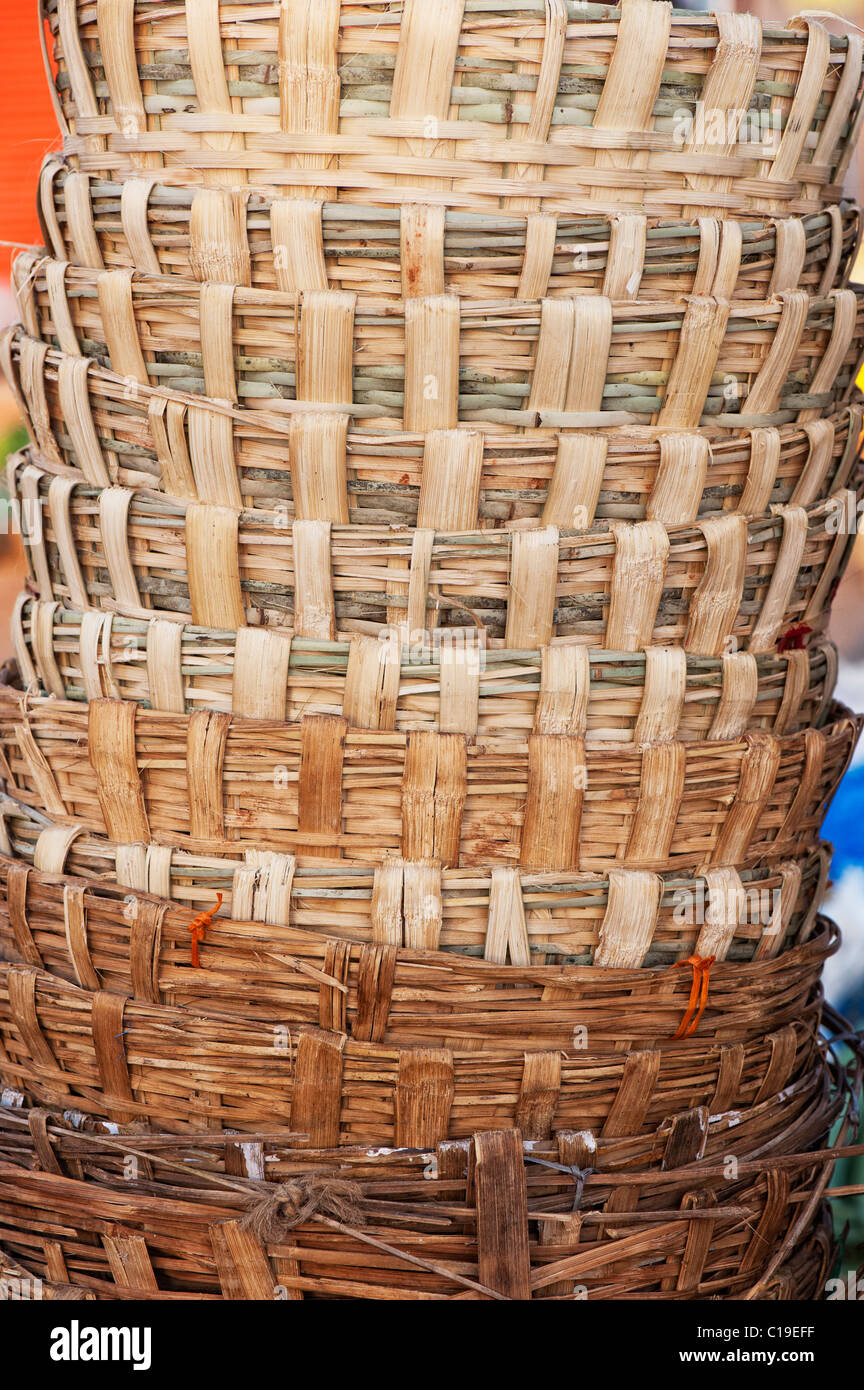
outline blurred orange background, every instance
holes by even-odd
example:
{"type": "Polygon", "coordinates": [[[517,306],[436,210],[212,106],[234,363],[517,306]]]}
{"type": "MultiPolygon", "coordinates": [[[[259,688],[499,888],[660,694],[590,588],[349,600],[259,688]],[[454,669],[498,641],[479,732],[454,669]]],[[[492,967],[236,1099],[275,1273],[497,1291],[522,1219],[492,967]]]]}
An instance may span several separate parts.
{"type": "MultiPolygon", "coordinates": [[[[38,244],[42,242],[36,208],[36,193],[40,167],[45,154],[59,143],[59,134],[43,66],[35,0],[5,0],[0,26],[0,188],[3,192],[0,210],[0,326],[15,318],[14,304],[9,291],[9,270],[16,246],[38,244]]],[[[12,654],[7,619],[25,573],[19,537],[0,535],[0,663],[12,654]]],[[[19,420],[14,400],[4,380],[0,376],[0,467],[4,464],[9,441],[14,439],[19,420]]]]}

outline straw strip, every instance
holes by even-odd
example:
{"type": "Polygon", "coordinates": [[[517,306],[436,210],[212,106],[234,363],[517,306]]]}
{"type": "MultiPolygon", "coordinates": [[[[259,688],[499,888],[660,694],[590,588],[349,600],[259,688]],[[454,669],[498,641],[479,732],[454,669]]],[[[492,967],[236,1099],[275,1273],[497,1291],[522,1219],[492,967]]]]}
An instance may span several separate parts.
{"type": "Polygon", "coordinates": [[[709,442],[704,436],[692,434],[673,434],[660,437],[660,467],[651,496],[646,506],[646,519],[669,525],[687,525],[696,521],[708,473],[709,459],[709,442]]]}
{"type": "Polygon", "coordinates": [[[703,576],[691,602],[686,648],[695,654],[719,656],[727,649],[742,602],[747,564],[747,527],[744,518],[735,513],[700,522],[699,528],[705,539],[708,556],[703,576]]]}
{"type": "Polygon", "coordinates": [[[330,563],[330,522],[310,521],[295,521],[292,528],[295,572],[294,629],[298,637],[333,640],[336,633],[335,608],[330,563]]]}
{"type": "Polygon", "coordinates": [[[667,860],[680,810],[685,785],[686,757],[685,745],[677,742],[648,744],[642,751],[642,768],[638,802],[627,846],[627,858],[633,865],[660,866],[667,860]]]}
{"type": "MultiPolygon", "coordinates": [[[[186,435],[187,406],[184,402],[153,397],[148,404],[148,422],[161,470],[161,475],[166,491],[173,497],[195,499],[199,496],[189,454],[189,447],[186,435]]],[[[199,469],[203,464],[202,455],[206,446],[204,440],[199,447],[199,469]]],[[[198,426],[206,428],[206,422],[199,419],[198,426]]]]}
{"type": "MultiPolygon", "coordinates": [[[[182,627],[176,623],[156,620],[149,625],[147,636],[147,667],[153,706],[174,713],[185,712],[185,696],[181,666],[182,627]]],[[[238,655],[240,647],[238,632],[238,655]]]]}
{"type": "Polygon", "coordinates": [[[554,468],[542,515],[542,525],[564,529],[587,530],[594,523],[608,458],[608,440],[605,436],[573,432],[569,434],[560,433],[554,468]]]}
{"type": "Polygon", "coordinates": [[[300,326],[300,338],[297,367],[297,400],[326,404],[343,404],[353,399],[353,383],[354,318],[356,296],[335,291],[311,292],[304,296],[300,326]]]}
{"type": "Polygon", "coordinates": [[[556,527],[514,532],[511,540],[510,589],[505,640],[507,646],[518,649],[545,647],[550,641],[554,631],[554,614],[558,565],[559,533],[556,527]]]}
{"type": "Polygon", "coordinates": [[[401,647],[398,634],[394,629],[382,640],[357,634],[351,640],[346,676],[343,703],[343,715],[352,727],[372,729],[395,729],[401,667],[401,647]]]}
{"type": "Polygon", "coordinates": [[[611,650],[631,651],[651,645],[652,638],[665,577],[670,545],[668,534],[659,522],[644,522],[633,526],[617,525],[612,528],[616,550],[607,621],[606,642],[611,650]]]}
{"type": "Polygon", "coordinates": [[[112,487],[103,490],[99,495],[99,526],[106,562],[111,578],[112,589],[117,602],[121,605],[139,611],[142,607],[137,580],[131,558],[128,534],[130,507],[133,495],[130,490],[112,487]]]}
{"type": "MultiPolygon", "coordinates": [[[[70,512],[70,498],[76,486],[75,478],[59,477],[52,478],[48,491],[48,508],[58,553],[59,565],[71,602],[82,610],[88,607],[88,600],[77,552],[70,512]]],[[[111,494],[109,489],[101,496],[106,498],[111,494]]]]}
{"type": "Polygon", "coordinates": [[[435,429],[453,429],[459,422],[460,307],[458,299],[453,296],[436,296],[427,298],[407,300],[405,304],[405,369],[404,424],[406,430],[423,434],[435,429]]]}
{"type": "Polygon", "coordinates": [[[322,202],[297,198],[273,200],[270,210],[270,227],[276,288],[282,293],[303,294],[326,291],[329,287],[324,247],[322,220],[322,202]]]}
{"type": "Polygon", "coordinates": [[[245,626],[246,618],[239,573],[239,561],[237,544],[239,518],[237,513],[226,508],[202,504],[192,504],[187,508],[185,526],[185,550],[192,621],[200,625],[226,629],[238,629],[245,626]]]}
{"type": "Polygon", "coordinates": [[[533,734],[529,741],[528,783],[519,863],[524,867],[540,870],[553,868],[578,868],[580,831],[587,776],[583,738],[562,735],[533,734]]]}
{"type": "Polygon", "coordinates": [[[286,717],[288,674],[291,652],[291,639],[288,635],[266,629],[246,627],[238,631],[232,690],[232,709],[237,715],[253,718],[281,721],[286,717]]]}
{"type": "Polygon", "coordinates": [[[96,776],[97,792],[108,835],[119,842],[150,841],[150,831],[137,762],[135,736],[136,706],[113,700],[92,701],[89,707],[88,738],[88,757],[96,776]]]}
{"type": "Polygon", "coordinates": [[[134,311],[131,271],[119,269],[102,272],[98,279],[98,296],[100,312],[112,369],[117,375],[146,386],[149,379],[145,362],[141,349],[134,311]]]}
{"type": "Polygon", "coordinates": [[[445,868],[459,863],[459,847],[465,798],[467,769],[465,739],[460,735],[416,732],[409,735],[406,751],[401,796],[403,826],[401,852],[408,860],[436,860],[445,868]]]}
{"type": "MultiPolygon", "coordinates": [[[[179,464],[180,481],[184,491],[178,495],[192,495],[203,503],[234,508],[243,506],[234,453],[234,434],[230,417],[221,410],[190,403],[185,413],[188,430],[188,455],[180,412],[172,419],[170,412],[172,401],[169,405],[169,448],[172,470],[177,471],[179,464]],[[177,451],[171,449],[171,425],[177,451]],[[191,481],[186,474],[187,459],[191,470],[191,481]]],[[[229,385],[227,380],[219,384],[229,385]]],[[[224,288],[213,285],[213,289],[224,288]]]]}
{"type": "Polygon", "coordinates": [[[609,876],[609,900],[605,917],[600,928],[599,942],[594,959],[594,966],[613,969],[633,969],[641,967],[651,943],[660,906],[662,883],[658,876],[649,872],[625,872],[612,870],[609,876]]]}
{"type": "Polygon", "coordinates": [[[196,711],[190,716],[187,727],[186,768],[190,817],[190,832],[193,838],[202,841],[221,842],[225,836],[223,805],[223,790],[225,749],[232,716],[214,711],[196,711]]]}
{"type": "Polygon", "coordinates": [[[751,652],[756,653],[772,650],[779,635],[797,574],[802,564],[807,540],[807,528],[806,513],[803,508],[789,506],[780,510],[783,521],[783,535],[777,559],[762,609],[748,645],[751,652]]]}
{"type": "Polygon", "coordinates": [[[779,406],[782,389],[790,372],[793,360],[799,349],[809,310],[809,297],[805,290],[794,290],[780,295],[783,305],[783,312],[771,348],[747,397],[747,414],[773,413],[779,406]]]}
{"type": "MultiPolygon", "coordinates": [[[[705,297],[691,297],[688,301],[679,344],[671,370],[658,422],[661,428],[691,430],[699,426],[729,320],[730,307],[728,302],[705,297]]],[[[648,0],[649,4],[656,5],[657,0],[648,0]]]]}
{"type": "Polygon", "coordinates": [[[88,482],[98,487],[108,487],[110,483],[91,408],[87,379],[90,363],[89,359],[82,357],[63,358],[58,369],[58,389],[60,408],[72,442],[72,446],[82,473],[88,482]]]}
{"type": "Polygon", "coordinates": [[[198,189],[193,196],[189,222],[189,255],[191,268],[196,279],[203,282],[210,281],[230,285],[251,285],[251,259],[247,234],[247,194],[241,191],[231,192],[212,189],[198,189]]]}
{"type": "Polygon", "coordinates": [[[292,417],[290,424],[291,476],[296,518],[301,521],[314,521],[345,525],[349,520],[349,506],[347,476],[347,439],[348,417],[343,415],[303,413],[292,417]]]}
{"type": "Polygon", "coordinates": [[[441,206],[418,204],[404,204],[400,216],[400,255],[402,295],[404,299],[445,296],[444,244],[445,228],[445,209],[441,206]]]}
{"type": "MultiPolygon", "coordinates": [[[[120,215],[123,232],[127,243],[130,263],[139,271],[158,276],[162,273],[159,258],[149,230],[149,201],[156,183],[155,174],[148,177],[126,180],[122,186],[120,215]]],[[[101,255],[97,261],[89,260],[87,264],[102,266],[101,255]]],[[[98,255],[98,243],[94,249],[98,255]]],[[[93,243],[96,241],[94,228],[93,243]]]]}
{"type": "Polygon", "coordinates": [[[639,748],[654,742],[664,742],[675,738],[678,733],[684,706],[687,681],[685,652],[677,648],[648,647],[645,652],[646,662],[644,695],[634,730],[634,742],[639,748]]]}

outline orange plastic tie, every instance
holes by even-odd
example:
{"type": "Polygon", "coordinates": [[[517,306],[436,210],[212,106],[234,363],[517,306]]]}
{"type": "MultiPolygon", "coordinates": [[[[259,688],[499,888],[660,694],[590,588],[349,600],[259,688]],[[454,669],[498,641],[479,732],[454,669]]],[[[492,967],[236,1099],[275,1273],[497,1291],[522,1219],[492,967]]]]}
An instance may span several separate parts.
{"type": "Polygon", "coordinates": [[[704,958],[694,954],[685,960],[676,963],[672,968],[680,968],[690,966],[693,972],[690,995],[686,1012],[677,1031],[673,1036],[673,1040],[681,1040],[693,1036],[698,1028],[708,1002],[711,968],[716,960],[715,956],[704,958]]]}
{"type": "Polygon", "coordinates": [[[212,924],[212,918],[222,905],[223,897],[222,893],[217,893],[217,903],[213,908],[196,916],[189,925],[189,929],[192,938],[191,945],[191,961],[193,968],[199,968],[200,964],[199,955],[199,945],[203,941],[205,932],[212,924]]]}

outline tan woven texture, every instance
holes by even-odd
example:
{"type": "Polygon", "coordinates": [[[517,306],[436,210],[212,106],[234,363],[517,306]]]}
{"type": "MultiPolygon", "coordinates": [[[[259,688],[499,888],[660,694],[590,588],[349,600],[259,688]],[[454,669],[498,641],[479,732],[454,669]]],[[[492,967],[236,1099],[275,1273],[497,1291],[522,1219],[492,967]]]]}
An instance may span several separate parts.
{"type": "Polygon", "coordinates": [[[98,606],[144,619],[155,613],[221,630],[263,625],[326,641],[356,633],[379,640],[395,629],[399,643],[424,644],[434,631],[461,633],[457,655],[460,678],[476,684],[480,673],[470,656],[488,641],[515,650],[535,649],[562,638],[616,652],[675,644],[694,654],[718,656],[745,646],[752,655],[785,647],[793,627],[799,635],[824,630],[829,604],[855,543],[847,519],[856,515],[856,492],[843,488],[824,502],[784,507],[749,523],[739,513],[704,519],[697,527],[621,522],[581,534],[553,526],[464,533],[340,526],[321,521],[287,521],[282,513],[242,512],[214,504],[177,502],[118,487],[95,489],[42,467],[27,453],[9,460],[10,491],[25,517],[31,510],[41,522],[23,535],[34,585],[43,601],[69,600],[80,609],[98,606]]]}
{"type": "Polygon", "coordinates": [[[718,656],[701,656],[671,645],[618,653],[559,644],[532,651],[470,645],[468,630],[430,632],[426,642],[402,646],[395,631],[381,639],[358,634],[346,643],[300,638],[274,628],[246,628],[224,633],[163,617],[130,618],[96,609],[78,610],[54,600],[37,600],[24,594],[13,616],[13,638],[23,683],[67,700],[121,698],[173,714],[210,709],[252,717],[299,719],[308,713],[343,717],[355,728],[470,732],[487,738],[497,733],[570,732],[594,742],[645,743],[672,736],[682,741],[727,738],[755,730],[789,733],[825,724],[839,663],[833,643],[820,641],[785,652],[727,651],[718,656]]]}
{"type": "MultiPolygon", "coordinates": [[[[337,0],[284,0],[266,6],[192,3],[161,8],[140,0],[43,0],[59,64],[56,107],[64,128],[64,153],[83,174],[140,175],[208,186],[273,185],[289,200],[385,201],[497,211],[503,203],[538,214],[591,213],[596,202],[663,215],[803,213],[837,197],[861,119],[861,37],[836,38],[817,19],[792,20],[786,28],[765,28],[751,16],[686,16],[652,0],[627,0],[622,9],[554,0],[505,0],[494,8],[461,0],[343,3],[337,0]]],[[[314,253],[316,222],[290,210],[309,231],[297,254],[314,253]]]]}
{"type": "MultiPolygon", "coordinates": [[[[345,941],[424,951],[434,950],[520,965],[670,965],[692,952],[731,961],[773,958],[789,945],[809,939],[830,866],[830,847],[824,845],[795,859],[771,855],[751,869],[710,868],[701,873],[613,869],[609,874],[443,869],[429,861],[388,860],[379,866],[315,862],[311,857],[250,851],[212,856],[169,845],[117,844],[77,823],[52,821],[9,797],[0,802],[0,847],[8,858],[0,928],[8,955],[73,980],[80,979],[70,945],[68,912],[78,913],[79,962],[91,957],[93,976],[107,980],[118,968],[113,952],[119,942],[129,961],[118,977],[128,987],[139,937],[147,937],[144,975],[157,991],[163,971],[178,966],[187,984],[197,979],[190,970],[189,916],[210,908],[220,892],[225,908],[211,925],[199,950],[207,968],[218,970],[217,996],[226,998],[226,970],[258,973],[258,989],[278,962],[259,953],[287,951],[296,967],[303,939],[316,951],[315,932],[328,946],[345,941]],[[249,934],[249,921],[274,929],[249,934]]],[[[175,998],[174,980],[164,988],[175,998]]],[[[244,1008],[258,1007],[244,995],[244,1008]]]]}
{"type": "Polygon", "coordinates": [[[220,281],[287,293],[331,289],[354,293],[361,302],[416,298],[433,290],[475,300],[534,299],[566,293],[599,293],[617,301],[668,301],[681,295],[724,294],[736,302],[761,301],[782,290],[802,289],[818,299],[845,282],[860,234],[860,212],[846,201],[800,217],[748,216],[745,221],[719,220],[719,209],[694,221],[666,221],[637,212],[563,214],[543,220],[515,208],[483,213],[442,206],[434,228],[419,222],[416,205],[301,203],[299,211],[274,194],[245,189],[222,190],[161,183],[150,177],[114,182],[74,172],[53,155],[45,161],[40,184],[40,206],[46,246],[58,260],[100,271],[133,267],[151,275],[177,275],[189,280],[220,281]],[[304,218],[316,235],[314,256],[290,255],[297,242],[279,239],[289,230],[302,234],[304,218]]]}
{"type": "Polygon", "coordinates": [[[818,1299],[835,1258],[826,1195],[836,1156],[855,1152],[861,1058],[836,1059],[848,1028],[824,1002],[820,976],[840,937],[820,912],[832,861],[820,829],[863,725],[834,699],[839,657],[828,636],[831,602],[853,549],[864,482],[859,370],[864,352],[864,292],[850,282],[863,228],[842,187],[864,120],[864,39],[854,26],[808,14],[771,26],[745,15],[684,13],[659,0],[607,5],[556,0],[40,0],[47,66],[63,141],[38,182],[43,246],[23,249],[12,271],[20,321],[0,337],[0,357],[30,436],[6,472],[29,572],[11,622],[16,661],[0,703],[0,1279],[39,1279],[49,1300],[818,1299]]]}
{"type": "MultiPolygon", "coordinates": [[[[254,408],[109,373],[92,358],[68,356],[18,331],[0,340],[2,359],[43,467],[68,468],[92,485],[112,483],[161,490],[172,497],[278,510],[286,523],[294,519],[430,527],[448,531],[534,522],[584,530],[598,520],[669,518],[678,523],[726,509],[757,517],[779,502],[811,500],[847,483],[858,452],[862,410],[847,366],[842,391],[785,397],[789,409],[741,416],[735,382],[712,385],[707,392],[720,411],[696,430],[672,431],[634,426],[606,427],[618,414],[604,411],[593,417],[597,429],[543,426],[538,412],[509,412],[509,425],[484,422],[481,429],[405,430],[371,428],[357,407],[310,412],[275,396],[254,408]]],[[[804,391],[810,378],[805,370],[792,385],[804,391]]],[[[660,402],[654,393],[642,401],[652,413],[660,402]]]]}

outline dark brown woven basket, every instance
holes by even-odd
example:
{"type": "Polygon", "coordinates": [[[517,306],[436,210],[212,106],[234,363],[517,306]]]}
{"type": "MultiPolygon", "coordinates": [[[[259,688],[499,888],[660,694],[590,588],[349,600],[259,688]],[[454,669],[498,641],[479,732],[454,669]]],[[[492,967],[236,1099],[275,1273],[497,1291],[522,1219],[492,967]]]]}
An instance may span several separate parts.
{"type": "Polygon", "coordinates": [[[555,1142],[524,1142],[519,1130],[498,1130],[421,1149],[316,1150],[279,1131],[224,1139],[212,1134],[178,1137],[88,1120],[80,1113],[40,1109],[21,1093],[6,1091],[0,1113],[0,1275],[12,1289],[38,1278],[41,1298],[160,1299],[585,1299],[817,1298],[830,1266],[831,1244],[819,1205],[830,1163],[821,1146],[844,1110],[837,1080],[821,1064],[797,1086],[738,1117],[737,1125],[690,1110],[669,1119],[647,1141],[562,1131],[555,1142]]]}
{"type": "MultiPolygon", "coordinates": [[[[428,983],[427,997],[413,1001],[390,992],[381,947],[363,955],[356,1013],[349,1034],[296,1019],[286,1010],[281,1023],[147,1002],[144,931],[137,936],[136,998],[65,982],[30,965],[0,963],[0,1078],[5,1086],[27,1086],[44,1103],[184,1133],[217,1128],[248,1130],[284,1126],[309,1135],[313,1147],[365,1144],[419,1147],[513,1123],[532,1138],[545,1138],[565,1128],[599,1128],[607,1135],[647,1133],[677,1109],[708,1106],[710,1115],[758,1104],[806,1074],[813,1064],[822,1005],[819,981],[824,960],[837,946],[836,930],[823,920],[816,935],[777,960],[714,966],[710,1002],[693,1030],[696,970],[622,971],[590,967],[537,968],[523,975],[538,983],[518,989],[518,969],[429,955],[415,964],[428,983]],[[464,985],[483,976],[500,986],[473,999],[464,985]],[[414,1041],[375,1042],[376,1030],[414,1041]],[[463,980],[451,993],[446,982],[463,980]],[[520,1028],[520,1004],[528,1024],[520,1028]]],[[[339,1029],[342,982],[329,976],[309,986],[339,1029]]]]}

